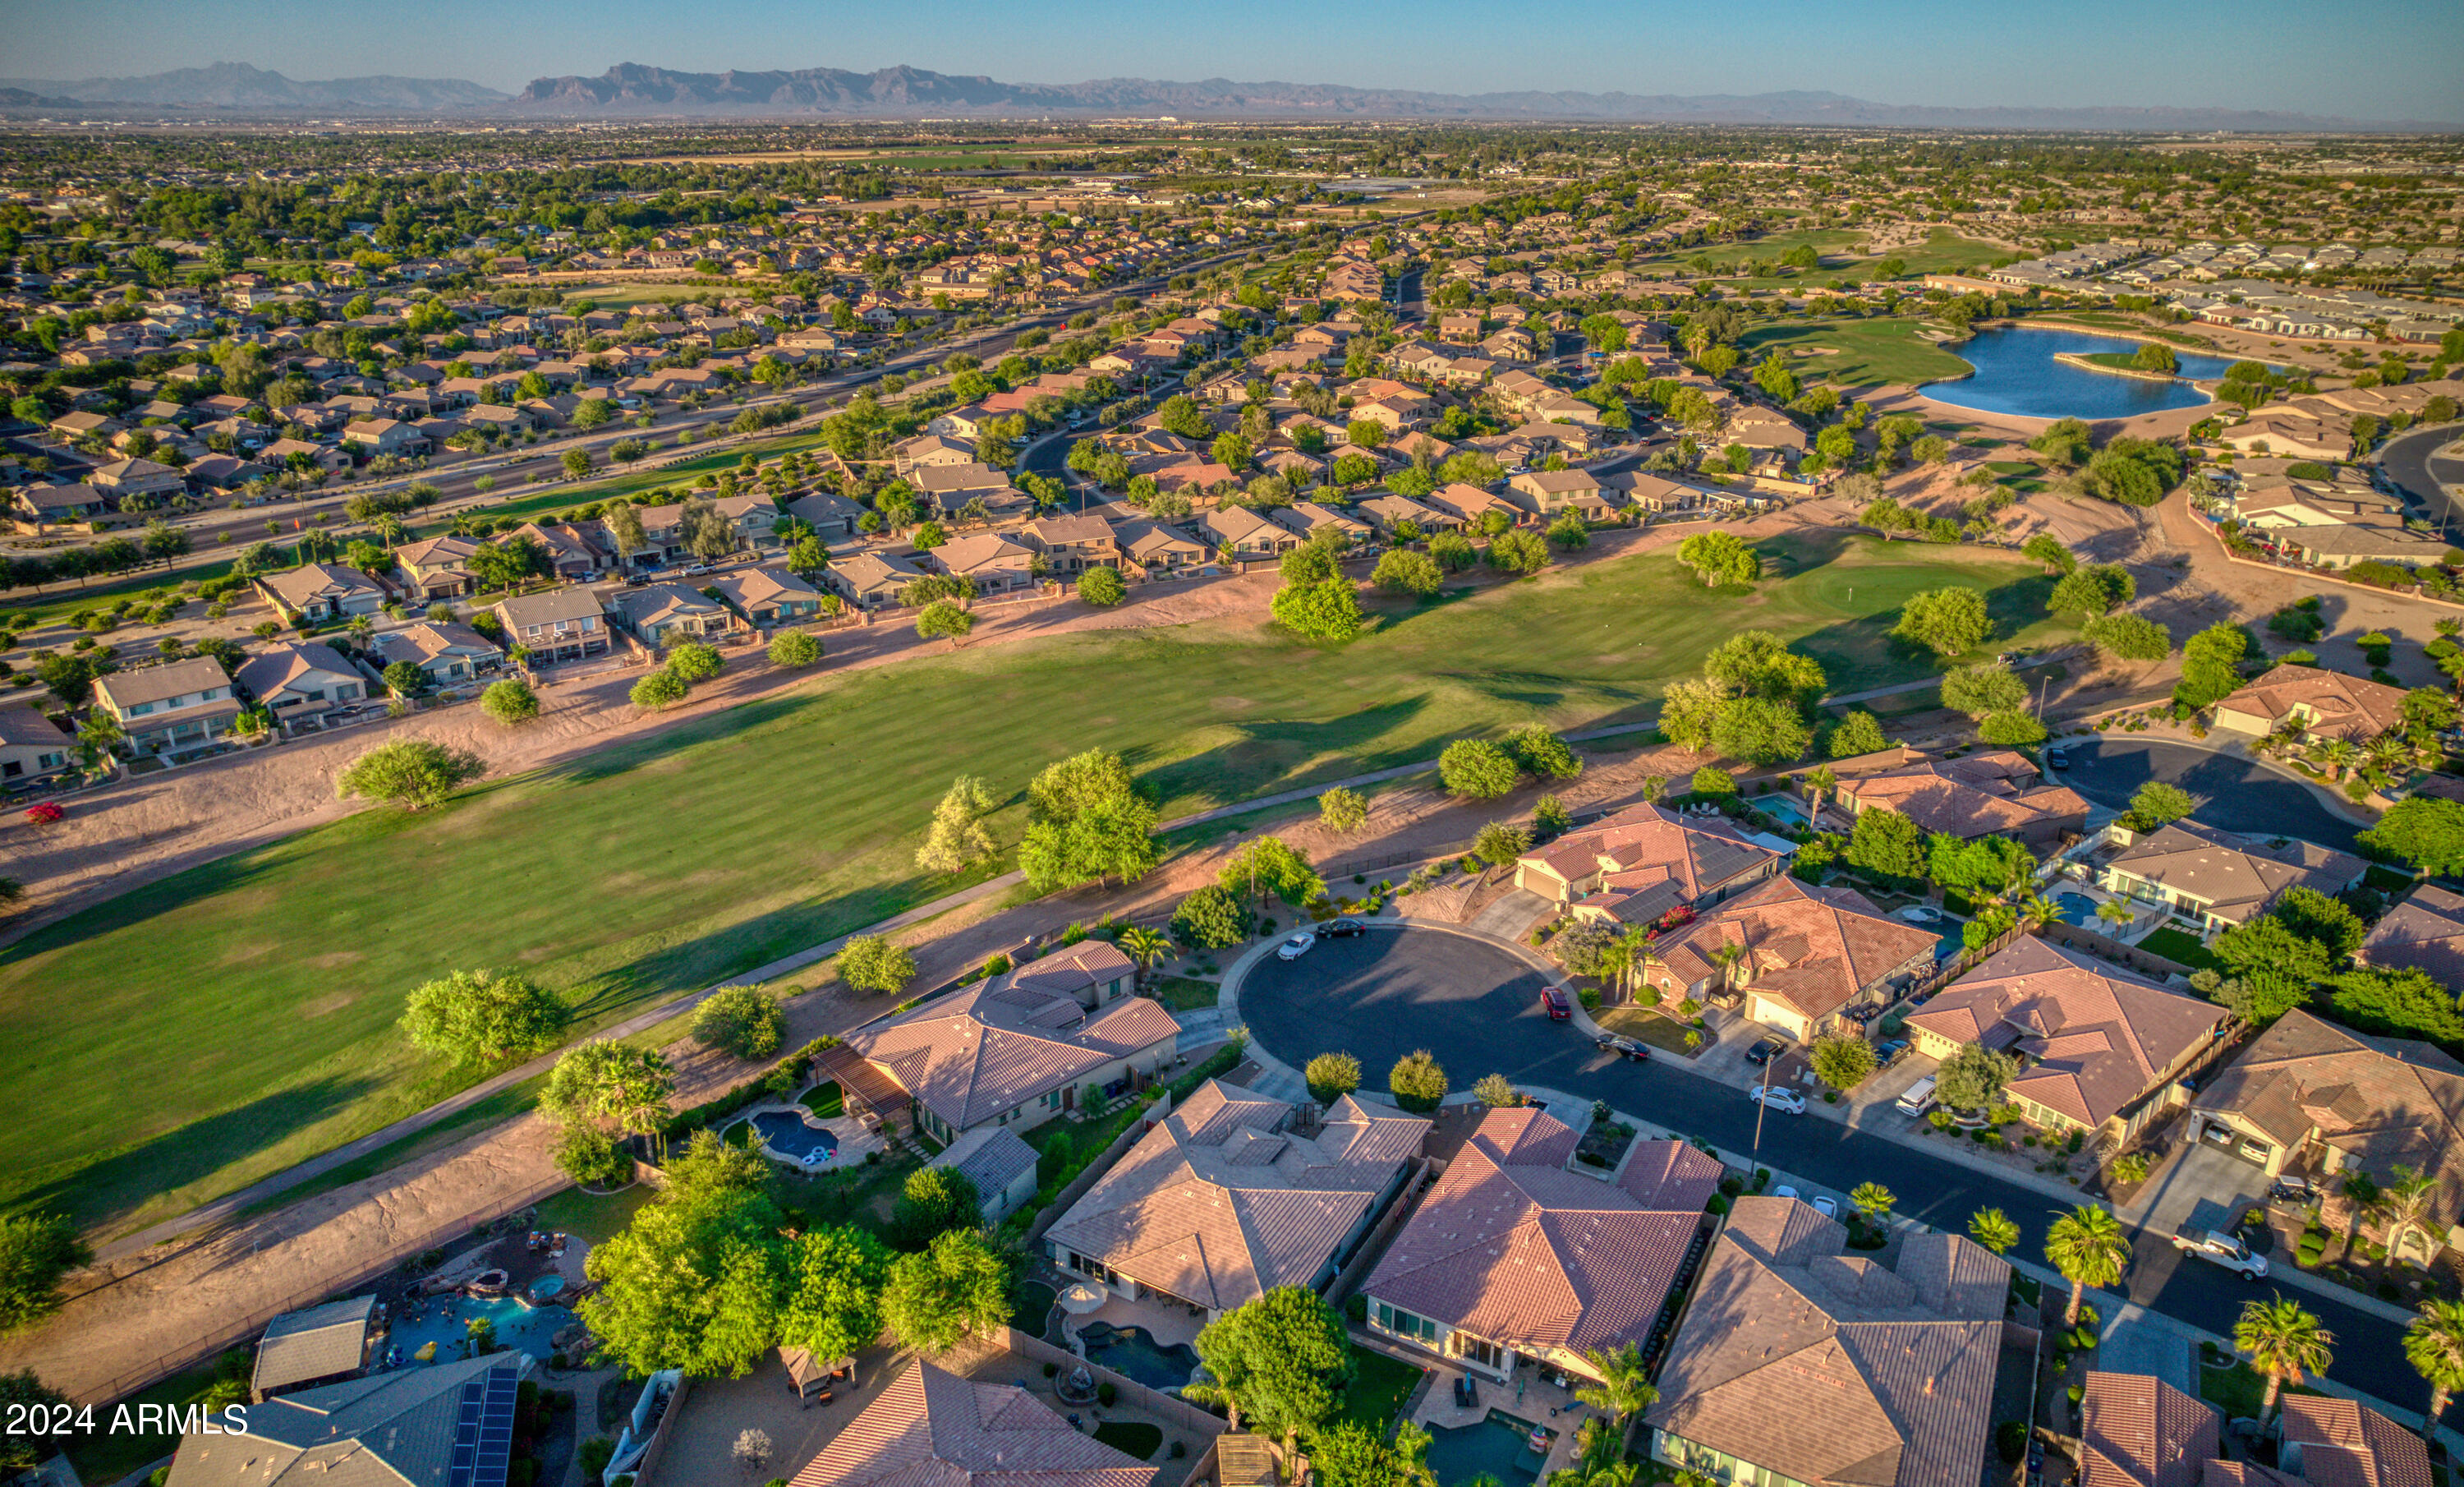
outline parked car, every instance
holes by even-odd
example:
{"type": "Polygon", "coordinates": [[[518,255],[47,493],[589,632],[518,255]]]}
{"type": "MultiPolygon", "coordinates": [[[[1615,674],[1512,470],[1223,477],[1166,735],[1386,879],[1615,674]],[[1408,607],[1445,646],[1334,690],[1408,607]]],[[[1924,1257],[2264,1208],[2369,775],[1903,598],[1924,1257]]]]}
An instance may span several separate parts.
{"type": "Polygon", "coordinates": [[[1571,1001],[1561,988],[1546,987],[1542,989],[1540,998],[1543,1010],[1550,1020],[1571,1021],[1571,1001]]]}
{"type": "Polygon", "coordinates": [[[1907,1053],[1911,1044],[1905,1039],[1892,1039],[1880,1044],[1876,1051],[1877,1068],[1887,1068],[1907,1053]]]}
{"type": "Polygon", "coordinates": [[[1302,931],[1289,937],[1278,947],[1277,954],[1278,958],[1285,961],[1293,961],[1309,951],[1316,942],[1316,935],[1308,931],[1302,931]]]}
{"type": "Polygon", "coordinates": [[[1632,1061],[1648,1061],[1649,1050],[1647,1046],[1620,1035],[1611,1033],[1603,1034],[1595,1040],[1596,1049],[1632,1061]]]}
{"type": "Polygon", "coordinates": [[[711,565],[703,563],[695,563],[683,568],[682,572],[686,576],[700,576],[710,574],[713,570],[711,565]]]}
{"type": "Polygon", "coordinates": [[[1348,938],[1362,935],[1366,927],[1360,920],[1346,917],[1333,920],[1320,926],[1317,932],[1328,938],[1348,938]]]}
{"type": "Polygon", "coordinates": [[[1827,1218],[1837,1219],[1837,1205],[1836,1200],[1826,1195],[1817,1195],[1811,1200],[1811,1206],[1827,1218]]]}
{"type": "Polygon", "coordinates": [[[2048,767],[2057,770],[2068,769],[2071,762],[2065,750],[2059,746],[2050,746],[2044,752],[2044,761],[2048,767]]]}
{"type": "Polygon", "coordinates": [[[1925,1076],[1909,1086],[1897,1100],[1897,1108],[1909,1116],[1922,1116],[1936,1103],[1934,1096],[1937,1081],[1933,1076],[1925,1076]]]}
{"type": "Polygon", "coordinates": [[[1769,1195],[1777,1198],[1793,1200],[1801,1196],[1793,1187],[1786,1185],[1780,1185],[1771,1188],[1769,1195]]]}
{"type": "Polygon", "coordinates": [[[2178,1251],[2193,1254],[2239,1274],[2247,1280],[2263,1279],[2270,1274],[2267,1260],[2255,1253],[2238,1236],[2213,1231],[2196,1223],[2181,1225],[2171,1240],[2178,1251]]]}
{"type": "Polygon", "coordinates": [[[1768,1109],[1799,1116],[1805,1114],[1806,1102],[1802,1095],[1782,1086],[1757,1085],[1749,1092],[1749,1099],[1762,1104],[1768,1109]]]}
{"type": "Polygon", "coordinates": [[[1748,1063],[1759,1066],[1768,1064],[1790,1046],[1788,1040],[1774,1035],[1762,1038],[1749,1048],[1745,1056],[1748,1063]]]}

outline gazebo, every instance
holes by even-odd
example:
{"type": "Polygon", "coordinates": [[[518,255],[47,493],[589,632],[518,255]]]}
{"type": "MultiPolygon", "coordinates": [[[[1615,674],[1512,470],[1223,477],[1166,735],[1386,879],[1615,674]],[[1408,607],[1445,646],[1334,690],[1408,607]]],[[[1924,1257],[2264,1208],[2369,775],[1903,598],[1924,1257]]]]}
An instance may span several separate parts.
{"type": "Polygon", "coordinates": [[[823,1403],[829,1403],[833,1396],[833,1385],[839,1382],[853,1386],[855,1360],[851,1355],[824,1363],[804,1348],[781,1344],[780,1351],[781,1360],[785,1368],[790,1387],[801,1399],[810,1401],[817,1393],[823,1403]]]}

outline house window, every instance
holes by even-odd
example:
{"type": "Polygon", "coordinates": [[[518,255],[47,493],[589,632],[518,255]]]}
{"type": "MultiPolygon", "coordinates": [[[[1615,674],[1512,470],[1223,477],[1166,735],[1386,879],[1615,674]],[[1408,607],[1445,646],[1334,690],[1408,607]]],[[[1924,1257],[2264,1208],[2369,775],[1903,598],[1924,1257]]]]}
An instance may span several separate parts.
{"type": "Polygon", "coordinates": [[[149,715],[155,711],[156,704],[149,702],[134,704],[126,708],[126,715],[130,717],[141,717],[149,715]]]}
{"type": "Polygon", "coordinates": [[[1441,1330],[1435,1321],[1379,1301],[1374,1305],[1374,1319],[1381,1329],[1432,1343],[1436,1343],[1441,1330]]]}
{"type": "Polygon", "coordinates": [[[1450,1351],[1491,1370],[1504,1368],[1507,1351],[1502,1344],[1463,1332],[1455,1332],[1449,1340],[1450,1351]]]}

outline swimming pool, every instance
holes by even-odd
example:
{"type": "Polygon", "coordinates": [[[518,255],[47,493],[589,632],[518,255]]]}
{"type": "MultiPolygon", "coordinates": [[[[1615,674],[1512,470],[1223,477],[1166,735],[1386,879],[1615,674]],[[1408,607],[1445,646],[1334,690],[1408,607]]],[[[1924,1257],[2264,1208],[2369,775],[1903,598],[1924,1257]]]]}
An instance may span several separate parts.
{"type": "MultiPolygon", "coordinates": [[[[1546,1462],[1546,1453],[1532,1453],[1529,1444],[1534,1426],[1492,1409],[1483,1421],[1464,1427],[1431,1427],[1425,1461],[1441,1487],[1463,1487],[1485,1475],[1509,1487],[1535,1480],[1546,1462]]],[[[1542,1428],[1542,1433],[1553,1444],[1556,1432],[1542,1428]]]]}
{"type": "Polygon", "coordinates": [[[1772,796],[1752,801],[1752,808],[1793,828],[1802,828],[1812,824],[1803,806],[1792,798],[1785,796],[1772,796]]]}
{"type": "Polygon", "coordinates": [[[1089,1361],[1157,1390],[1175,1390],[1188,1384],[1199,1359],[1188,1344],[1159,1346],[1149,1332],[1140,1327],[1115,1328],[1101,1322],[1089,1322],[1079,1330],[1089,1361]]]}
{"type": "Polygon", "coordinates": [[[2073,892],[2064,892],[2055,896],[2054,899],[2063,922],[2083,927],[2096,918],[2100,901],[2088,896],[2073,892]]]}
{"type": "Polygon", "coordinates": [[[799,1113],[770,1110],[752,1116],[751,1121],[762,1142],[778,1154],[807,1165],[834,1160],[838,1148],[838,1138],[835,1132],[807,1125],[799,1113]]]}
{"type": "Polygon", "coordinates": [[[493,1340],[499,1347],[545,1360],[553,1353],[553,1334],[575,1321],[573,1311],[561,1305],[530,1306],[514,1297],[471,1298],[456,1295],[420,1298],[396,1314],[385,1346],[397,1366],[453,1362],[472,1356],[470,1322],[482,1320],[490,1323],[493,1340]],[[432,1343],[436,1350],[428,1360],[419,1359],[421,1349],[432,1343]]]}

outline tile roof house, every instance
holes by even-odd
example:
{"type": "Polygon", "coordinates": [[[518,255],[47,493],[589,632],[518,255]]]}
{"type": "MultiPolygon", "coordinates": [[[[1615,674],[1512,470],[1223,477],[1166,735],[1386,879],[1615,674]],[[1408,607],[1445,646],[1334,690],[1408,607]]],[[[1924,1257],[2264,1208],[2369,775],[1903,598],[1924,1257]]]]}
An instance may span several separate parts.
{"type": "Polygon", "coordinates": [[[793,1476],[789,1487],[1149,1487],[1158,1471],[1074,1428],[1021,1387],[978,1382],[919,1360],[887,1387],[820,1454],[793,1476]]]}
{"type": "Polygon", "coordinates": [[[2333,897],[2359,884],[2368,865],[2353,854],[2300,840],[2279,839],[2279,844],[2219,831],[2185,818],[2143,834],[2117,824],[2107,828],[2107,841],[2121,849],[2101,863],[2098,885],[2129,898],[2171,907],[2177,915],[2201,921],[2211,932],[2244,922],[2265,911],[2287,890],[2302,886],[2333,897]]]}
{"type": "Polygon", "coordinates": [[[1767,1473],[1804,1484],[1855,1484],[1859,1487],[1973,1487],[1987,1447],[2011,1266],[1962,1235],[1925,1232],[1905,1238],[1895,1269],[1869,1255],[1847,1255],[1845,1228],[1792,1198],[1739,1197],[1708,1259],[1659,1376],[1660,1400],[1644,1411],[1655,1461],[1726,1481],[1768,1480],[1767,1473]]]}
{"type": "Polygon", "coordinates": [[[452,688],[501,669],[505,652],[493,641],[464,624],[450,621],[414,623],[399,631],[379,633],[371,642],[371,663],[380,670],[406,661],[422,669],[432,687],[452,688]]]}
{"type": "Polygon", "coordinates": [[[847,1035],[847,1044],[899,1085],[914,1105],[918,1124],[946,1142],[985,1123],[1025,1128],[1059,1115],[1098,1093],[1109,1099],[1155,1073],[1173,1057],[1178,1027],[1158,1003],[1126,993],[1134,975],[1131,962],[1110,943],[1089,940],[847,1035]]]}
{"type": "Polygon", "coordinates": [[[258,576],[256,585],[277,608],[316,622],[378,613],[388,595],[381,584],[357,568],[329,564],[307,564],[296,568],[258,576]]]}
{"type": "Polygon", "coordinates": [[[718,596],[755,626],[762,628],[814,618],[823,612],[825,595],[798,574],[781,569],[759,567],[740,569],[716,579],[711,586],[718,590],[718,596]]]}
{"type": "Polygon", "coordinates": [[[2423,1438],[2387,1417],[2348,1398],[2286,1394],[2279,1418],[2279,1469],[2318,1487],[2430,1487],[2443,1476],[2433,1472],[2423,1438]]]}
{"type": "Polygon", "coordinates": [[[426,1367],[396,1369],[282,1396],[249,1408],[245,1433],[194,1432],[183,1436],[168,1471],[169,1487],[447,1487],[462,1481],[504,1480],[511,1453],[513,1415],[519,1385],[532,1361],[518,1352],[485,1355],[426,1367]]]}
{"type": "Polygon", "coordinates": [[[1716,1158],[1674,1141],[1636,1143],[1617,1181],[1604,1172],[1569,1168],[1578,1142],[1575,1131],[1540,1110],[1489,1110],[1364,1283],[1372,1328],[1433,1350],[1462,1365],[1504,1380],[1524,1358],[1589,1375],[1588,1352],[1646,1343],[1670,1298],[1724,1169],[1716,1158]]]}
{"type": "Polygon", "coordinates": [[[340,1300],[276,1317],[266,1328],[256,1355],[252,1381],[253,1398],[260,1402],[277,1393],[355,1374],[364,1365],[376,1303],[374,1295],[340,1300]]]}
{"type": "Polygon", "coordinates": [[[606,653],[611,642],[601,601],[586,588],[570,588],[505,598],[494,608],[511,646],[519,646],[529,653],[532,665],[573,660],[606,653]]]}
{"type": "Polygon", "coordinates": [[[456,597],[474,591],[476,582],[468,566],[481,544],[468,537],[448,535],[402,545],[394,550],[395,561],[406,579],[406,596],[415,602],[456,597]]]}
{"type": "Polygon", "coordinates": [[[2014,1055],[2022,1066],[2006,1092],[2026,1119],[2043,1130],[2126,1134],[2175,1100],[2174,1083],[2223,1033],[2229,1013],[2214,1002],[2174,991],[2042,938],[2021,937],[1944,989],[1906,1019],[1917,1052],[1939,1059],[1972,1042],[2014,1055]]]}
{"type": "Polygon", "coordinates": [[[227,732],[241,710],[232,683],[216,660],[199,656],[164,665],[116,672],[98,678],[94,684],[95,705],[111,716],[125,735],[124,750],[136,754],[152,754],[197,745],[227,732]]]}
{"type": "Polygon", "coordinates": [[[1077,574],[1091,566],[1120,566],[1121,546],[1110,523],[1099,516],[1057,514],[1028,521],[1017,535],[1017,540],[1043,555],[1051,573],[1062,575],[1077,574]]]}
{"type": "Polygon", "coordinates": [[[2431,884],[2423,884],[2373,924],[2353,956],[2358,963],[2381,968],[2409,967],[2420,969],[2450,988],[2464,986],[2464,897],[2431,884]]]}
{"type": "Polygon", "coordinates": [[[1338,1099],[1309,1135],[1294,1130],[1295,1106],[1210,1080],[1158,1122],[1048,1230],[1044,1239],[1055,1263],[1133,1298],[1152,1294],[1220,1316],[1277,1287],[1323,1285],[1351,1259],[1375,1221],[1401,1189],[1424,1143],[1430,1121],[1373,1110],[1348,1097],[1338,1099]]]}
{"type": "Polygon", "coordinates": [[[992,532],[979,532],[954,539],[932,551],[931,560],[947,573],[971,579],[979,594],[995,594],[1018,591],[1035,587],[1033,566],[1037,554],[1035,550],[992,532]]]}
{"type": "Polygon", "coordinates": [[[2221,1418],[2213,1408],[2151,1376],[2088,1371],[2080,1407],[2080,1487],[2219,1487],[2201,1480],[2204,1467],[2220,1456],[2221,1418]]]}
{"type": "Polygon", "coordinates": [[[2464,1210],[2464,1064],[2430,1043],[2360,1034],[2296,1008],[2264,1031],[2190,1099],[2189,1128],[2197,1139],[2259,1164],[2270,1176],[2294,1166],[2321,1176],[2359,1169],[2384,1184],[2399,1164],[2431,1176],[2440,1188],[2430,1236],[2415,1232],[2403,1239],[2402,1250],[2423,1259],[2422,1247],[2464,1246],[2464,1230],[2454,1226],[2464,1210]]]}
{"type": "Polygon", "coordinates": [[[2281,727],[2299,727],[2306,744],[2337,739],[2361,744],[2401,727],[2406,689],[2307,666],[2282,665],[2215,703],[2214,726],[2260,738],[2281,727]]]}
{"type": "Polygon", "coordinates": [[[961,1136],[929,1160],[926,1165],[951,1169],[969,1179],[979,1196],[979,1210],[985,1224],[995,1224],[1033,1197],[1038,1187],[1038,1153],[1005,1126],[979,1127],[961,1136]]]}
{"type": "Polygon", "coordinates": [[[1673,909],[1718,902],[1776,874],[1784,860],[1779,853],[1749,840],[1724,818],[1689,818],[1646,803],[1621,810],[1590,827],[1569,833],[1517,859],[1514,885],[1572,908],[1577,918],[1639,924],[1652,923],[1673,909]]]}
{"type": "Polygon", "coordinates": [[[239,686],[287,728],[322,716],[338,706],[365,699],[370,691],[364,677],[347,660],[327,645],[313,642],[272,646],[246,660],[234,677],[239,686]]]}
{"type": "Polygon", "coordinates": [[[2012,750],[1993,750],[1958,759],[1926,761],[1904,767],[1842,780],[1836,792],[1837,807],[1854,816],[1868,809],[1889,809],[1912,819],[1925,833],[1943,832],[1965,840],[1990,835],[2011,836],[2039,853],[2085,826],[2087,801],[2066,787],[2043,785],[2035,763],[2012,750]]]}
{"type": "Polygon", "coordinates": [[[1929,930],[1890,919],[1852,887],[1809,885],[1784,875],[1769,880],[1659,936],[1646,950],[1643,979],[1666,997],[1706,999],[1716,994],[1740,993],[1747,1017],[1786,1031],[1801,1041],[1812,1039],[1851,1005],[1887,997],[1890,987],[1933,966],[1939,939],[1929,930]],[[1724,967],[1720,953],[1730,946],[1743,950],[1724,967]]]}
{"type": "Polygon", "coordinates": [[[76,759],[75,739],[33,705],[0,706],[0,786],[14,788],[66,772],[76,759]]]}
{"type": "Polygon", "coordinates": [[[660,583],[623,591],[614,596],[615,611],[624,624],[646,644],[658,648],[705,635],[723,633],[735,628],[737,618],[725,606],[683,583],[660,583]]]}
{"type": "Polygon", "coordinates": [[[852,605],[869,610],[898,604],[900,593],[906,587],[927,575],[902,556],[868,551],[835,561],[824,573],[824,580],[852,605]]]}

